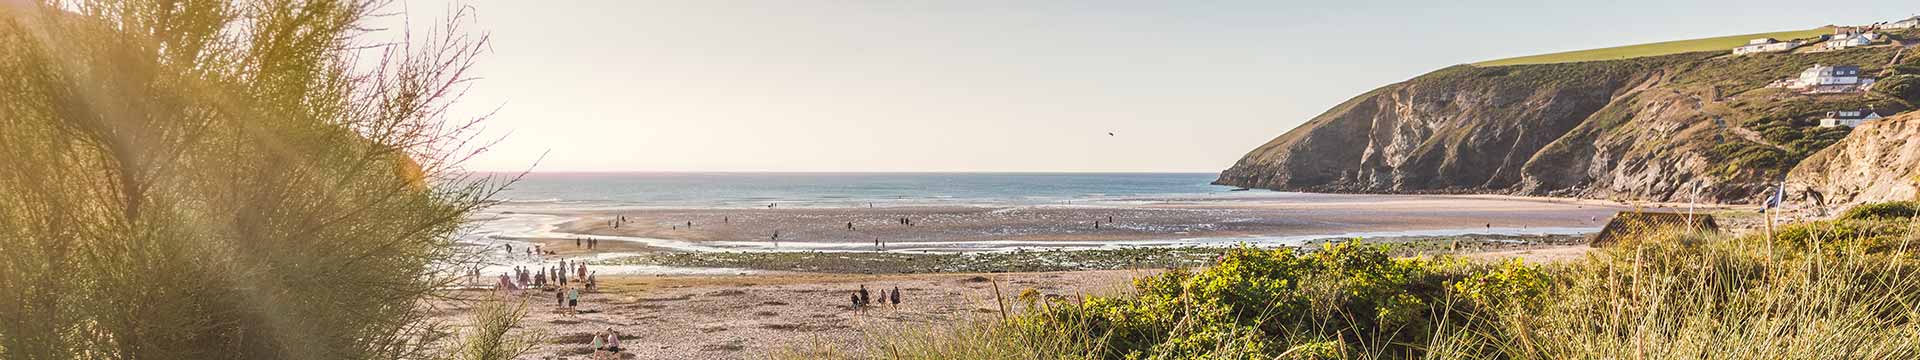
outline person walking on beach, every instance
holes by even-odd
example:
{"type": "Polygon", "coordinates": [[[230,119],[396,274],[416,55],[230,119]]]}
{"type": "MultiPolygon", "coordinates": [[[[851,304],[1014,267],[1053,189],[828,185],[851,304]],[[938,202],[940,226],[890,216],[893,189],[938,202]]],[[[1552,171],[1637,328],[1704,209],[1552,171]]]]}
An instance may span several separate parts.
{"type": "Polygon", "coordinates": [[[608,358],[613,359],[618,359],[622,350],[618,332],[610,327],[607,331],[606,351],[608,352],[608,358]]]}
{"type": "Polygon", "coordinates": [[[555,289],[554,293],[556,300],[556,308],[562,308],[566,307],[565,298],[565,287],[563,286],[560,288],[555,289]]]}
{"type": "Polygon", "coordinates": [[[594,292],[596,289],[596,279],[597,272],[591,273],[586,277],[585,287],[588,292],[594,292]]]}
{"type": "Polygon", "coordinates": [[[620,358],[620,331],[616,331],[616,329],[607,329],[607,352],[611,352],[613,358],[620,358]]]}
{"type": "Polygon", "coordinates": [[[854,230],[855,228],[852,222],[848,222],[846,225],[847,230],[854,230]]]}
{"type": "Polygon", "coordinates": [[[872,303],[869,291],[865,285],[861,285],[858,295],[858,302],[861,306],[862,313],[864,314],[865,306],[872,303]]]}
{"type": "Polygon", "coordinates": [[[569,287],[567,293],[567,298],[568,300],[567,305],[569,314],[578,314],[577,307],[579,302],[580,296],[579,288],[575,287],[569,287]]]}
{"type": "Polygon", "coordinates": [[[590,343],[592,350],[591,359],[599,360],[602,359],[606,359],[605,347],[604,343],[605,339],[605,334],[601,333],[595,333],[590,343]]]}
{"type": "Polygon", "coordinates": [[[893,289],[889,295],[892,307],[896,310],[901,301],[900,289],[896,285],[893,289]]]}
{"type": "Polygon", "coordinates": [[[850,309],[856,311],[856,313],[860,311],[861,306],[857,292],[855,293],[850,293],[850,309]]]}
{"type": "Polygon", "coordinates": [[[577,237],[574,238],[574,239],[576,243],[576,248],[578,248],[582,246],[582,242],[581,238],[577,237]]]}

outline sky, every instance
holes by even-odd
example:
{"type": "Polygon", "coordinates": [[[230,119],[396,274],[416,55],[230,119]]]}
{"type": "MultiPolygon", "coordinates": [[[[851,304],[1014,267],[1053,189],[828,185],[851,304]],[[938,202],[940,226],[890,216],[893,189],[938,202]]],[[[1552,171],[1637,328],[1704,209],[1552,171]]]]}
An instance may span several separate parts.
{"type": "MultiPolygon", "coordinates": [[[[1920,12],[1920,3],[1905,1],[1818,2],[1755,0],[1716,3],[1680,1],[1155,1],[806,1],[640,0],[578,1],[466,0],[476,14],[471,29],[487,33],[491,46],[473,70],[478,79],[453,112],[462,117],[494,112],[480,137],[499,141],[464,167],[494,171],[829,171],[1218,172],[1254,148],[1354,95],[1450,65],[1524,55],[1671,40],[1887,21],[1920,12]]],[[[394,5],[405,14],[375,21],[425,24],[444,17],[450,5],[445,1],[409,0],[394,5]]]]}

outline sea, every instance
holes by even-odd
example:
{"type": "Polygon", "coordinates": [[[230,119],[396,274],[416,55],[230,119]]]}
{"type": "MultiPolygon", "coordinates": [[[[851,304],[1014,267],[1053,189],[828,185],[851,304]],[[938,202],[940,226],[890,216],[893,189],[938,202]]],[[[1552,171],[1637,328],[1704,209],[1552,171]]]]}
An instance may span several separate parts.
{"type": "MultiPolygon", "coordinates": [[[[510,246],[523,250],[536,238],[564,238],[584,236],[556,231],[558,225],[574,218],[556,214],[577,210],[668,208],[826,208],[922,206],[1126,206],[1173,201],[1344,201],[1342,195],[1308,194],[1259,190],[1241,191],[1235,187],[1211,185],[1216,175],[1209,173],[575,173],[548,172],[523,174],[497,173],[479,174],[497,179],[516,178],[494,198],[501,202],[475,215],[469,229],[460,233],[458,241],[476,250],[477,261],[489,274],[519,266],[536,267],[551,259],[504,250],[510,246]]],[[[886,249],[891,252],[935,252],[958,253],[1036,250],[1073,250],[1141,247],[1220,246],[1297,246],[1319,239],[1485,234],[1500,235],[1566,235],[1596,232],[1596,227],[1487,227],[1465,226],[1460,228],[1303,235],[1188,237],[1174,235],[1161,239],[1114,241],[1019,241],[1003,240],[916,242],[886,249]]],[[[863,243],[735,241],[690,241],[622,236],[591,235],[598,240],[638,242],[655,248],[699,252],[876,251],[863,243]]],[[[608,273],[657,274],[730,274],[750,272],[742,269],[672,268],[652,266],[602,266],[608,273]]],[[[613,258],[632,254],[597,254],[595,258],[613,258]]]]}
{"type": "Polygon", "coordinates": [[[625,173],[553,173],[524,174],[488,173],[495,178],[519,177],[497,197],[505,207],[570,208],[584,209],[638,207],[677,208],[818,207],[1056,204],[1218,196],[1236,188],[1209,184],[1218,176],[1212,173],[625,173]]]}

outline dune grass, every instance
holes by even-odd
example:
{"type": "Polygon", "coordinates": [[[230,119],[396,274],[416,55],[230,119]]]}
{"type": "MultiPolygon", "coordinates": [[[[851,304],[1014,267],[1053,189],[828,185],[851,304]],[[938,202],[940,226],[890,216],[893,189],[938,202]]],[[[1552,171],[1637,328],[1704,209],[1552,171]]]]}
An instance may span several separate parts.
{"type": "Polygon", "coordinates": [[[1750,39],[1769,38],[1784,40],[1814,37],[1832,32],[1833,28],[1829,26],[1815,29],[1748,34],[1662,42],[1583,50],[1561,52],[1484,61],[1471,64],[1477,66],[1497,66],[1613,60],[1704,51],[1730,51],[1734,48],[1746,44],[1750,39]]]}
{"type": "Polygon", "coordinates": [[[1526,359],[1610,358],[1615,359],[1865,359],[1920,358],[1920,268],[1913,253],[1918,223],[1912,218],[1799,223],[1770,241],[1762,236],[1648,231],[1612,247],[1596,250],[1581,261],[1548,265],[1471,263],[1444,258],[1387,258],[1376,248],[1347,243],[1304,254],[1283,250],[1239,249],[1207,269],[1171,272],[1140,280],[1129,293],[1073,300],[1025,300],[1027,310],[1005,321],[984,317],[917,331],[877,333],[854,348],[815,347],[778,354],[774,358],[971,359],[1526,359]]]}

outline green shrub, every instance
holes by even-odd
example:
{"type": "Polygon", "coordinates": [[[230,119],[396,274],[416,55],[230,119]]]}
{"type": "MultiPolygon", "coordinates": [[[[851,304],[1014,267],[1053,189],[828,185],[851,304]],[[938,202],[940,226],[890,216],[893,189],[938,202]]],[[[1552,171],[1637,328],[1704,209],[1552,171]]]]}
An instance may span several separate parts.
{"type": "MultiPolygon", "coordinates": [[[[1910,103],[1920,103],[1920,74],[1907,73],[1893,76],[1882,79],[1876,82],[1874,86],[1874,91],[1904,100],[1910,103]]],[[[1912,67],[1920,67],[1915,65],[1906,65],[1912,67]]]]}
{"type": "Polygon", "coordinates": [[[1888,219],[1901,219],[1912,218],[1920,214],[1920,201],[1894,201],[1888,202],[1864,204],[1852,208],[1843,213],[1840,218],[1852,220],[1888,219]]]}
{"type": "MultiPolygon", "coordinates": [[[[1104,339],[1106,347],[1095,351],[1105,358],[1178,358],[1308,356],[1352,348],[1398,353],[1413,351],[1405,345],[1424,339],[1432,333],[1436,304],[1444,303],[1451,280],[1460,278],[1467,267],[1453,260],[1391,258],[1384,247],[1345,242],[1327,245],[1317,251],[1302,254],[1289,249],[1267,250],[1244,248],[1228,252],[1216,265],[1201,271],[1176,270],[1136,281],[1134,296],[1090,298],[1078,303],[1062,303],[1021,320],[1028,327],[1046,327],[1058,324],[1084,324],[1086,330],[1104,339]]],[[[1466,286],[1487,300],[1530,293],[1541,280],[1536,273],[1515,264],[1480,285],[1466,286]]]]}

